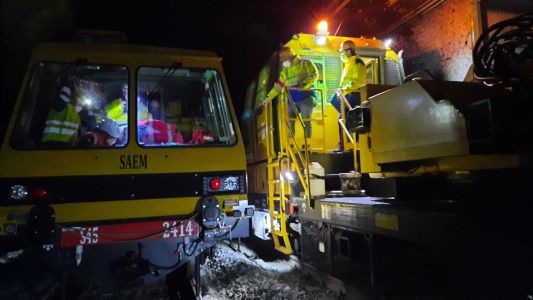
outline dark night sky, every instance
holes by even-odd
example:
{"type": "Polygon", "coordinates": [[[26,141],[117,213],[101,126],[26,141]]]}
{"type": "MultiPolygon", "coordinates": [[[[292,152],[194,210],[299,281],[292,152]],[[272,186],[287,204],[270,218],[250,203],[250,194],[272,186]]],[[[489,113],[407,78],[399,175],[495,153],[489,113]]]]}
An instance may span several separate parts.
{"type": "MultiPolygon", "coordinates": [[[[237,113],[241,111],[246,86],[256,75],[261,66],[272,53],[296,32],[314,32],[317,21],[326,15],[330,20],[330,31],[334,31],[341,19],[345,19],[339,35],[360,35],[378,31],[391,23],[393,18],[382,18],[384,13],[394,16],[404,13],[405,7],[399,6],[396,0],[381,1],[369,0],[348,1],[346,6],[334,16],[332,12],[345,0],[279,0],[265,1],[243,0],[154,0],[130,1],[108,0],[2,0],[1,26],[2,32],[2,88],[0,129],[4,128],[21,82],[32,47],[40,42],[69,40],[77,28],[116,30],[126,33],[130,43],[182,48],[213,50],[223,58],[223,65],[237,113]],[[378,18],[389,22],[377,22],[378,18]]],[[[424,0],[403,0],[401,5],[415,6],[424,0]]]]}

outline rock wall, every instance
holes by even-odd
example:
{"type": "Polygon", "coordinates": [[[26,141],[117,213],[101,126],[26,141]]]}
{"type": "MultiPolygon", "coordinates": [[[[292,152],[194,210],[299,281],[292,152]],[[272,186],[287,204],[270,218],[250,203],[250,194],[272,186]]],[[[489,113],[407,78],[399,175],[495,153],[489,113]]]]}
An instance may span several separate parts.
{"type": "Polygon", "coordinates": [[[473,33],[473,24],[474,2],[462,0],[446,0],[425,14],[417,17],[391,35],[394,40],[393,49],[397,51],[403,49],[404,64],[407,75],[422,69],[425,69],[432,73],[435,78],[440,80],[463,81],[472,63],[473,33]]]}

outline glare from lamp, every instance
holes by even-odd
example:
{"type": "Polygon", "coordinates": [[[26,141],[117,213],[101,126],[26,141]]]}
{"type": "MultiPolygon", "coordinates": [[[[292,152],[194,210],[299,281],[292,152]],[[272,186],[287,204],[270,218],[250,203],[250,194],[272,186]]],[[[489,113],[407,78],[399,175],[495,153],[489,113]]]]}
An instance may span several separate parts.
{"type": "Polygon", "coordinates": [[[294,177],[291,171],[286,171],[284,175],[285,179],[289,181],[289,182],[293,182],[294,181],[294,177]]]}
{"type": "Polygon", "coordinates": [[[86,106],[91,106],[93,102],[90,98],[85,98],[84,101],[83,101],[86,106]]]}
{"type": "Polygon", "coordinates": [[[316,44],[322,46],[326,45],[327,41],[327,37],[325,36],[317,36],[316,40],[316,44]]]}
{"type": "Polygon", "coordinates": [[[386,47],[390,47],[392,43],[392,39],[388,38],[390,39],[386,39],[384,42],[384,46],[386,47]]]}

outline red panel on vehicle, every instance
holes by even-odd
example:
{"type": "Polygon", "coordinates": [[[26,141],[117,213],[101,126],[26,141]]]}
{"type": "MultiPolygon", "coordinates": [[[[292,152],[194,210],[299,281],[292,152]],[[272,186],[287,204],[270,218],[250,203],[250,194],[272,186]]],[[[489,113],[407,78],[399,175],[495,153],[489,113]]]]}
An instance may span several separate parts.
{"type": "Polygon", "coordinates": [[[161,221],[154,221],[119,224],[115,224],[88,226],[83,226],[63,227],[61,231],[61,247],[74,247],[78,245],[90,246],[93,245],[100,245],[118,242],[145,240],[159,240],[183,237],[188,236],[198,236],[200,231],[200,226],[195,220],[163,220],[161,221]]]}

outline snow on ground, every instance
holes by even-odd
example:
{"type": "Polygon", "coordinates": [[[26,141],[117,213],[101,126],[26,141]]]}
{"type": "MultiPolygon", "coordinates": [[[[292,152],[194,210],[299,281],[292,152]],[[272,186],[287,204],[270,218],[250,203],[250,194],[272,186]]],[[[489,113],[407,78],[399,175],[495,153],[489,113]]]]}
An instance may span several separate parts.
{"type": "Polygon", "coordinates": [[[207,258],[206,262],[201,268],[203,299],[207,300],[220,299],[285,299],[289,300],[298,299],[326,300],[331,299],[337,299],[337,295],[296,268],[291,260],[276,260],[267,262],[257,257],[254,252],[245,246],[241,245],[241,252],[237,252],[225,243],[220,243],[215,247],[213,258],[207,258]]]}

